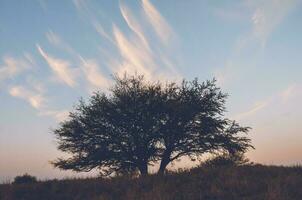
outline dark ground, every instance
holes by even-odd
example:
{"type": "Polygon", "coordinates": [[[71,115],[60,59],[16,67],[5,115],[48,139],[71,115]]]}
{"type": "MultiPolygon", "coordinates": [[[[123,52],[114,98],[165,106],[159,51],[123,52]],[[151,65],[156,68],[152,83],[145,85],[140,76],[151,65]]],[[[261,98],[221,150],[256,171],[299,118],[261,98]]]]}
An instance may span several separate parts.
{"type": "Polygon", "coordinates": [[[195,199],[202,200],[204,199],[211,200],[255,199],[260,200],[264,199],[275,200],[302,200],[302,167],[286,167],[251,165],[252,166],[210,167],[201,167],[186,171],[171,173],[163,177],[153,175],[140,178],[136,178],[118,177],[110,179],[93,178],[85,179],[52,180],[29,184],[20,184],[16,185],[10,184],[0,185],[0,199],[3,200],[103,200],[185,200],[195,199]]]}

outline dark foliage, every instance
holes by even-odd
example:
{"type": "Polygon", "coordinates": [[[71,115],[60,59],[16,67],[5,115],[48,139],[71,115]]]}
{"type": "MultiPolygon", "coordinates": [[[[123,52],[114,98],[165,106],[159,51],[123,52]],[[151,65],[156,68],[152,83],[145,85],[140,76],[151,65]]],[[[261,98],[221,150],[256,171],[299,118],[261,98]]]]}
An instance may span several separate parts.
{"type": "Polygon", "coordinates": [[[220,199],[227,200],[258,200],[262,199],[275,200],[301,200],[302,196],[302,167],[285,167],[254,165],[242,165],[244,166],[210,167],[202,167],[196,168],[186,171],[169,173],[165,176],[152,175],[138,178],[116,177],[111,179],[95,178],[88,179],[58,180],[47,181],[30,184],[14,185],[0,185],[0,200],[7,200],[81,200],[85,199],[94,200],[194,200],[216,200],[220,199]]]}
{"type": "Polygon", "coordinates": [[[206,153],[211,153],[223,151],[227,151],[231,153],[244,152],[250,147],[250,140],[241,133],[248,133],[249,127],[242,127],[237,123],[228,119],[223,116],[225,109],[224,105],[227,95],[216,86],[215,80],[200,83],[197,79],[190,82],[184,80],[181,84],[171,83],[163,84],[158,82],[154,83],[147,82],[142,76],[124,76],[123,78],[115,77],[115,84],[110,90],[109,94],[98,92],[93,95],[87,103],[81,100],[75,111],[70,114],[70,119],[61,123],[59,128],[54,131],[58,139],[59,150],[69,153],[71,157],[67,159],[59,159],[53,162],[54,166],[63,169],[69,169],[77,171],[88,171],[97,167],[103,175],[107,175],[112,173],[121,174],[130,174],[139,172],[145,176],[148,172],[148,166],[160,161],[159,173],[164,173],[167,165],[183,156],[188,156],[195,159],[206,153]]]}
{"type": "Polygon", "coordinates": [[[25,174],[21,176],[16,176],[14,179],[13,184],[25,184],[32,183],[36,183],[37,181],[36,177],[32,176],[28,174],[25,174]]]}
{"type": "Polygon", "coordinates": [[[220,154],[210,158],[201,164],[201,166],[206,167],[220,167],[233,166],[237,166],[244,165],[253,164],[253,163],[249,161],[249,159],[245,157],[243,153],[239,152],[232,154],[226,152],[221,154],[220,154]]]}

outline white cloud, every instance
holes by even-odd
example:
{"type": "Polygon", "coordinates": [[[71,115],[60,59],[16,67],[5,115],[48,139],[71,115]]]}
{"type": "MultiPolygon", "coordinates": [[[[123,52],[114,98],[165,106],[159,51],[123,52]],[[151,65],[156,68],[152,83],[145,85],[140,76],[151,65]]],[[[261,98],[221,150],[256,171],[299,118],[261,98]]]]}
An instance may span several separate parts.
{"type": "Polygon", "coordinates": [[[116,59],[111,59],[114,64],[113,72],[121,75],[125,73],[130,74],[143,74],[148,80],[169,79],[173,78],[178,80],[179,75],[175,66],[168,56],[167,57],[166,47],[172,43],[168,43],[173,35],[172,30],[169,25],[152,4],[148,1],[143,1],[142,4],[144,15],[152,26],[159,37],[160,41],[155,41],[151,47],[145,34],[148,30],[144,30],[142,24],[142,19],[136,17],[133,13],[124,3],[120,2],[120,8],[121,14],[129,27],[132,31],[128,38],[116,25],[113,25],[113,29],[114,43],[122,59],[117,62],[116,59]]]}
{"type": "MultiPolygon", "coordinates": [[[[236,61],[241,60],[241,55],[244,50],[250,50],[255,47],[257,48],[260,43],[263,50],[266,45],[268,39],[273,32],[283,21],[290,13],[294,7],[298,4],[299,0],[248,0],[243,3],[239,3],[238,6],[232,7],[232,13],[234,13],[243,19],[247,19],[246,23],[252,24],[251,25],[250,31],[246,34],[241,35],[236,42],[232,53],[230,58],[228,58],[225,66],[217,70],[217,68],[213,73],[218,80],[219,85],[225,85],[227,82],[232,81],[234,82],[234,78],[240,77],[237,75],[244,72],[248,68],[246,67],[244,68],[237,66],[236,61]],[[233,62],[233,64],[229,63],[233,62]]],[[[228,13],[231,11],[227,11],[228,13]]]]}
{"type": "Polygon", "coordinates": [[[76,53],[72,47],[64,41],[62,39],[60,36],[51,30],[47,31],[45,35],[47,36],[46,37],[50,44],[54,45],[54,46],[59,48],[67,52],[72,55],[76,55],[76,53]]]}
{"type": "Polygon", "coordinates": [[[61,41],[60,37],[51,30],[45,33],[46,37],[50,43],[57,46],[61,45],[62,41],[61,41]]]}
{"type": "Polygon", "coordinates": [[[155,66],[154,60],[152,57],[151,53],[143,47],[141,43],[137,41],[132,41],[128,40],[124,34],[115,26],[113,26],[113,32],[117,46],[121,56],[122,56],[123,60],[117,70],[117,74],[122,74],[126,72],[132,74],[137,73],[141,73],[145,75],[146,77],[150,79],[155,66]]]}
{"type": "Polygon", "coordinates": [[[42,111],[38,114],[41,116],[49,116],[55,119],[56,121],[61,122],[67,119],[68,119],[69,113],[69,111],[65,110],[56,111],[54,110],[44,110],[46,111],[42,111]]]}
{"type": "Polygon", "coordinates": [[[102,26],[101,24],[96,21],[94,21],[93,24],[93,26],[97,32],[97,34],[98,32],[100,36],[103,37],[109,41],[113,44],[115,45],[115,42],[107,32],[106,34],[106,32],[102,26]]]}
{"type": "Polygon", "coordinates": [[[254,11],[251,17],[251,21],[253,26],[253,36],[259,40],[264,47],[265,45],[267,40],[270,35],[273,31],[284,19],[295,6],[298,2],[297,0],[266,0],[264,1],[255,1],[251,3],[254,8],[254,11]]]}
{"type": "Polygon", "coordinates": [[[238,69],[240,68],[230,60],[228,60],[227,62],[226,60],[224,67],[220,68],[216,68],[213,72],[215,79],[217,80],[217,84],[222,87],[227,87],[230,82],[230,80],[234,81],[235,80],[239,77],[240,77],[238,69]]]}
{"type": "Polygon", "coordinates": [[[99,67],[96,61],[94,60],[86,60],[82,58],[81,57],[82,66],[81,64],[82,70],[83,70],[87,80],[93,87],[100,88],[105,88],[108,86],[109,82],[109,80],[100,72],[99,67]]]}
{"type": "Polygon", "coordinates": [[[297,84],[292,84],[288,86],[285,90],[280,93],[282,94],[280,94],[283,101],[284,102],[286,103],[287,102],[292,98],[298,95],[300,94],[298,93],[302,93],[302,87],[297,84]]]}
{"type": "MultiPolygon", "coordinates": [[[[172,43],[168,43],[174,35],[169,25],[154,6],[148,1],[142,1],[143,17],[136,17],[126,4],[123,2],[119,1],[120,11],[122,16],[131,31],[131,32],[128,36],[115,25],[113,25],[112,34],[107,32],[99,21],[100,16],[96,14],[93,6],[89,2],[81,0],[73,0],[74,4],[77,9],[86,22],[90,23],[99,34],[103,38],[109,41],[117,51],[121,58],[117,60],[117,56],[112,56],[112,53],[108,53],[109,50],[102,51],[102,56],[107,58],[106,61],[97,60],[104,66],[109,66],[111,72],[120,75],[125,73],[130,74],[138,73],[139,74],[143,74],[148,80],[153,79],[171,76],[173,73],[173,76],[178,77],[175,67],[174,68],[166,55],[165,48],[172,43]],[[147,30],[145,30],[142,21],[146,21],[150,23],[152,29],[154,29],[159,38],[159,41],[155,41],[152,46],[158,48],[155,52],[150,45],[146,34],[147,30]],[[153,76],[155,72],[158,76],[153,76]]],[[[93,84],[101,85],[101,79],[98,84],[93,77],[88,79],[89,82],[93,84]]]]}
{"type": "Polygon", "coordinates": [[[142,5],[144,12],[147,17],[148,20],[154,29],[158,36],[164,43],[165,44],[167,44],[173,36],[174,34],[171,28],[164,18],[162,16],[158,10],[153,6],[149,0],[142,0],[142,5]]]}
{"type": "Polygon", "coordinates": [[[9,92],[11,96],[23,99],[23,100],[27,101],[30,105],[36,109],[40,109],[44,106],[45,100],[45,99],[42,94],[41,95],[38,91],[32,90],[30,90],[22,86],[14,86],[10,88],[9,92]]]}
{"type": "Polygon", "coordinates": [[[233,117],[234,119],[239,120],[245,119],[252,118],[261,111],[263,111],[262,115],[267,115],[268,118],[269,117],[281,115],[285,113],[293,112],[293,108],[297,111],[300,107],[300,103],[302,99],[302,86],[299,84],[290,84],[288,87],[280,92],[276,93],[268,98],[262,101],[258,102],[256,102],[252,108],[247,111],[238,114],[233,117]],[[269,113],[272,115],[268,115],[269,113]],[[264,111],[265,108],[265,113],[264,111]]]}
{"type": "Polygon", "coordinates": [[[236,120],[241,120],[249,117],[255,114],[266,107],[269,103],[270,100],[265,100],[267,101],[257,102],[253,105],[255,106],[251,106],[253,107],[248,110],[248,111],[241,113],[238,114],[233,117],[232,118],[236,120]]]}
{"type": "Polygon", "coordinates": [[[45,91],[44,87],[39,82],[29,81],[29,85],[32,85],[32,87],[28,86],[27,87],[18,85],[14,86],[12,86],[9,90],[9,94],[14,97],[21,99],[25,101],[38,111],[38,115],[41,116],[48,116],[53,118],[57,121],[59,122],[64,120],[68,118],[69,112],[66,110],[54,110],[50,109],[48,105],[48,101],[44,95],[45,91]]]}
{"type": "Polygon", "coordinates": [[[88,9],[86,4],[86,0],[73,0],[73,2],[75,6],[79,11],[86,10],[88,9]]]}
{"type": "MultiPolygon", "coordinates": [[[[80,76],[83,78],[88,82],[89,82],[90,86],[89,90],[95,90],[93,89],[103,88],[107,87],[109,82],[107,78],[101,73],[100,68],[96,60],[94,59],[85,59],[80,55],[63,40],[61,39],[59,35],[58,35],[52,31],[46,32],[46,36],[51,44],[64,50],[72,55],[74,59],[74,62],[79,63],[80,63],[80,67],[83,72],[85,72],[80,76]]],[[[100,29],[101,33],[103,30],[101,26],[95,25],[100,29]]],[[[102,33],[105,34],[105,32],[102,33]]],[[[109,35],[106,36],[109,37],[109,35]]],[[[112,38],[107,38],[110,39],[112,38]]]]}
{"type": "Polygon", "coordinates": [[[30,54],[26,53],[24,54],[25,58],[26,59],[17,59],[12,57],[6,56],[3,59],[3,63],[0,67],[0,80],[10,79],[16,76],[22,72],[31,68],[34,61],[33,60],[30,54]]]}
{"type": "Polygon", "coordinates": [[[32,87],[28,86],[27,87],[18,85],[14,86],[12,86],[9,90],[9,94],[14,97],[21,99],[25,101],[38,111],[38,115],[41,116],[48,116],[53,118],[57,121],[59,122],[64,120],[68,118],[69,111],[65,110],[53,110],[48,107],[48,102],[44,94],[45,90],[41,83],[30,80],[28,83],[30,84],[28,85],[32,85],[32,87]]]}
{"type": "Polygon", "coordinates": [[[61,80],[68,85],[68,86],[73,87],[76,85],[76,78],[74,70],[70,67],[70,63],[67,61],[60,59],[55,58],[49,55],[38,45],[37,44],[37,48],[42,57],[44,58],[50,67],[60,80],[61,80]]]}
{"type": "Polygon", "coordinates": [[[237,2],[234,4],[228,4],[232,6],[223,6],[219,4],[218,5],[218,6],[213,8],[212,11],[213,11],[213,15],[219,17],[219,19],[225,21],[230,22],[228,21],[235,22],[246,20],[247,16],[246,13],[246,9],[245,2],[243,1],[241,2],[237,2]]]}
{"type": "Polygon", "coordinates": [[[129,8],[124,4],[120,2],[120,7],[121,13],[124,19],[129,27],[140,39],[145,46],[145,47],[149,49],[149,45],[147,40],[142,29],[140,25],[133,15],[129,8]]]}

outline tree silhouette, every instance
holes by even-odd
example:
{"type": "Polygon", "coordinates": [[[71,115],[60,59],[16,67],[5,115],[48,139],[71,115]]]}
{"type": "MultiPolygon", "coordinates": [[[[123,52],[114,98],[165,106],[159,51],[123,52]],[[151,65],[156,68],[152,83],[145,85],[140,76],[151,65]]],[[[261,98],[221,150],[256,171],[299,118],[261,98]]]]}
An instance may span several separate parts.
{"type": "Polygon", "coordinates": [[[169,163],[183,156],[189,156],[193,161],[205,153],[213,153],[219,151],[227,151],[231,153],[240,152],[244,152],[251,146],[249,138],[242,136],[238,136],[239,133],[247,133],[250,127],[242,127],[236,122],[223,117],[225,110],[224,106],[227,94],[221,92],[220,88],[216,86],[216,80],[208,81],[201,83],[196,79],[190,82],[184,81],[180,86],[173,83],[167,86],[164,90],[164,104],[161,110],[164,114],[162,120],[163,123],[159,132],[161,135],[162,142],[164,147],[161,154],[161,159],[159,173],[163,173],[169,163]]]}
{"type": "Polygon", "coordinates": [[[61,122],[60,127],[53,131],[58,140],[58,149],[71,155],[68,159],[60,158],[53,162],[54,166],[63,169],[69,169],[77,171],[89,171],[97,167],[104,176],[114,173],[125,173],[138,171],[143,175],[148,174],[148,166],[160,161],[159,173],[164,173],[168,164],[183,156],[188,156],[194,159],[199,157],[203,154],[223,151],[227,151],[231,153],[244,152],[250,147],[250,140],[240,133],[248,133],[249,127],[242,127],[237,123],[223,117],[225,100],[227,96],[215,85],[215,80],[199,83],[197,79],[190,82],[184,80],[181,84],[171,83],[163,84],[159,82],[154,83],[146,81],[143,76],[125,76],[121,78],[115,77],[115,85],[110,89],[108,94],[101,92],[94,93],[86,104],[82,99],[71,114],[68,120],[61,122]]]}

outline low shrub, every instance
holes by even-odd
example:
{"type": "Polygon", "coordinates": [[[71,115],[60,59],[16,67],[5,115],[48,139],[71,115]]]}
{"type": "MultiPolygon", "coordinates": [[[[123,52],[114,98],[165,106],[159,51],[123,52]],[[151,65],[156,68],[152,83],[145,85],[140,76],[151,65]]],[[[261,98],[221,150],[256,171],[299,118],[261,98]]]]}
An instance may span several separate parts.
{"type": "Polygon", "coordinates": [[[36,183],[37,181],[36,177],[32,176],[28,174],[25,174],[21,176],[16,176],[14,179],[13,184],[25,184],[32,183],[36,183]]]}
{"type": "Polygon", "coordinates": [[[234,154],[224,153],[215,156],[205,161],[201,164],[201,166],[210,167],[229,166],[237,166],[251,164],[253,163],[249,161],[250,160],[246,158],[243,153],[236,153],[234,154]]]}

